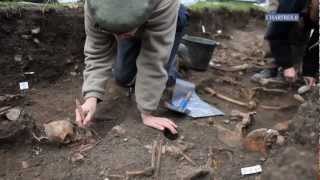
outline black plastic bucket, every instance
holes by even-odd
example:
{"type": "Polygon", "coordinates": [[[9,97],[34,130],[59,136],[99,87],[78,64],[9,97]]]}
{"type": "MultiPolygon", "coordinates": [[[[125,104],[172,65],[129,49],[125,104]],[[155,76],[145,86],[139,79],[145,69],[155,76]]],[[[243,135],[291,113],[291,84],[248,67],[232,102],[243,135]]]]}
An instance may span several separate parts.
{"type": "Polygon", "coordinates": [[[190,60],[190,68],[195,69],[193,70],[203,71],[207,70],[208,66],[214,50],[217,44],[216,42],[210,39],[202,38],[203,37],[189,36],[185,36],[182,38],[182,42],[187,48],[188,56],[190,60]]]}

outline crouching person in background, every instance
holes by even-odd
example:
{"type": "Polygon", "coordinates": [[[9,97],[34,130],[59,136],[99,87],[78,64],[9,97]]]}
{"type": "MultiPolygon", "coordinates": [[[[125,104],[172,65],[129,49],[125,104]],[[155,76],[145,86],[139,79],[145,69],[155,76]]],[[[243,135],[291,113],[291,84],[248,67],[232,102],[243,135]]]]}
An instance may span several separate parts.
{"type": "Polygon", "coordinates": [[[269,42],[271,52],[274,59],[273,68],[263,70],[252,77],[252,80],[257,81],[261,78],[270,78],[278,76],[280,68],[286,81],[292,82],[296,81],[299,68],[298,64],[302,63],[302,75],[308,86],[315,86],[319,76],[319,16],[318,18],[319,10],[319,0],[280,0],[278,10],[277,8],[277,13],[298,13],[300,17],[300,22],[271,22],[269,25],[266,38],[269,42]]]}
{"type": "Polygon", "coordinates": [[[116,81],[122,86],[129,87],[134,86],[137,105],[141,114],[142,122],[147,126],[161,130],[168,129],[174,134],[178,132],[176,130],[177,126],[171,119],[156,116],[152,113],[157,109],[161,97],[166,86],[174,84],[177,74],[175,56],[178,47],[188,21],[188,14],[185,8],[176,0],[87,0],[85,4],[85,24],[86,38],[84,50],[85,60],[84,80],[82,90],[85,101],[82,106],[83,112],[76,108],[76,121],[82,126],[87,126],[93,119],[96,109],[97,103],[102,100],[105,90],[106,81],[110,78],[111,70],[116,81]]]}

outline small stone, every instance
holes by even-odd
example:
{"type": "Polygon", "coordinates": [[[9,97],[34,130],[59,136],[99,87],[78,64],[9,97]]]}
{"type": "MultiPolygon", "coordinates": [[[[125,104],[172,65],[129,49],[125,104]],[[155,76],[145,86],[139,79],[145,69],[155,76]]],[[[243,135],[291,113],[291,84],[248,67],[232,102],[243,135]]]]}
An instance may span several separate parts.
{"type": "Polygon", "coordinates": [[[71,77],[72,76],[76,76],[78,74],[75,72],[70,72],[71,77]]]}
{"type": "Polygon", "coordinates": [[[40,43],[39,39],[35,38],[33,40],[34,43],[39,44],[40,44],[40,43]]]}
{"type": "Polygon", "coordinates": [[[283,146],[285,142],[285,137],[280,135],[276,137],[278,138],[277,139],[276,144],[280,146],[283,146]]]}
{"type": "Polygon", "coordinates": [[[30,35],[23,34],[25,35],[21,35],[22,38],[28,40],[29,38],[30,40],[32,36],[30,35]]]}
{"type": "Polygon", "coordinates": [[[186,138],[184,136],[180,136],[180,140],[184,141],[183,140],[186,138]]]}
{"type": "Polygon", "coordinates": [[[144,148],[146,148],[149,152],[152,148],[152,146],[151,145],[145,145],[144,148]]]}
{"type": "Polygon", "coordinates": [[[73,63],[73,60],[69,58],[66,60],[66,64],[70,64],[73,63]]]}
{"type": "Polygon", "coordinates": [[[120,126],[118,125],[116,126],[114,126],[111,131],[113,135],[117,137],[125,134],[126,132],[126,130],[120,126]]]}
{"type": "Polygon", "coordinates": [[[230,122],[230,120],[224,120],[225,125],[226,124],[229,124],[230,122]]]}
{"type": "Polygon", "coordinates": [[[21,62],[23,57],[22,55],[18,54],[14,56],[14,61],[19,62],[21,62]]]}
{"type": "Polygon", "coordinates": [[[40,154],[42,151],[43,150],[39,147],[33,147],[35,148],[31,151],[35,152],[33,153],[38,156],[39,154],[40,156],[40,154]]]}
{"type": "Polygon", "coordinates": [[[100,177],[101,176],[104,176],[105,175],[105,171],[103,170],[99,172],[100,177]]]}
{"type": "Polygon", "coordinates": [[[36,73],[31,71],[29,72],[24,72],[24,75],[34,75],[36,73]]]}
{"type": "Polygon", "coordinates": [[[31,30],[32,35],[33,34],[39,34],[40,32],[40,27],[37,27],[31,30]]]}
{"type": "Polygon", "coordinates": [[[21,164],[22,164],[22,168],[25,169],[29,168],[29,166],[28,162],[24,161],[22,161],[21,164]]]}
{"type": "Polygon", "coordinates": [[[33,57],[31,55],[27,55],[27,57],[29,61],[33,61],[33,57]]]}
{"type": "Polygon", "coordinates": [[[79,65],[75,65],[74,68],[75,71],[79,70],[79,65]]]}
{"type": "Polygon", "coordinates": [[[310,137],[312,137],[316,136],[316,133],[315,132],[311,132],[310,135],[310,137]]]}
{"type": "Polygon", "coordinates": [[[19,118],[21,113],[21,109],[17,108],[12,108],[11,110],[10,108],[6,114],[7,119],[11,121],[17,121],[19,118]]]}
{"type": "Polygon", "coordinates": [[[266,158],[262,157],[258,160],[260,160],[262,162],[266,161],[266,158]]]}
{"type": "Polygon", "coordinates": [[[73,162],[78,162],[83,160],[84,158],[84,156],[80,153],[76,153],[72,155],[71,160],[73,162]]]}
{"type": "Polygon", "coordinates": [[[128,138],[124,138],[123,140],[124,142],[128,142],[128,138]]]}

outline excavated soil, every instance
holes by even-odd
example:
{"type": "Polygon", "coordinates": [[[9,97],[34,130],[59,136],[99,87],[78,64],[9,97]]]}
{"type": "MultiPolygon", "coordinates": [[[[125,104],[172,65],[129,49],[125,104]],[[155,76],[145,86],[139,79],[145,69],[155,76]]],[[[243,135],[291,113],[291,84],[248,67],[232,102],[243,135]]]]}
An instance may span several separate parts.
{"type": "MultiPolygon", "coordinates": [[[[271,128],[279,122],[290,122],[289,128],[284,133],[285,141],[284,145],[273,145],[266,155],[247,151],[231,136],[221,137],[221,132],[232,132],[237,123],[236,121],[227,121],[232,110],[248,111],[248,109],[237,106],[208,95],[203,89],[209,86],[221,93],[243,101],[248,101],[247,89],[260,86],[250,81],[250,76],[269,64],[264,56],[268,50],[263,38],[266,28],[262,12],[252,11],[245,13],[231,12],[227,10],[206,11],[206,15],[194,13],[190,21],[189,34],[213,38],[220,43],[213,54],[212,61],[225,68],[246,63],[254,66],[244,71],[231,72],[210,68],[204,72],[197,72],[183,69],[184,78],[195,83],[199,94],[204,100],[224,111],[227,116],[209,118],[193,119],[172,113],[160,106],[159,113],[170,117],[179,125],[180,139],[173,142],[165,138],[162,133],[142,125],[133,97],[128,97],[126,90],[118,87],[112,80],[108,80],[106,94],[103,102],[99,104],[96,121],[92,128],[99,138],[95,146],[83,153],[84,158],[75,162],[71,158],[74,151],[81,146],[81,142],[63,145],[40,143],[31,137],[30,132],[15,136],[15,141],[4,142],[0,141],[0,157],[2,161],[0,171],[0,180],[83,179],[122,179],[127,171],[143,169],[150,166],[150,147],[154,140],[162,140],[166,146],[175,145],[186,147],[185,153],[197,164],[193,165],[184,158],[166,152],[162,155],[160,178],[165,180],[182,179],[186,173],[194,171],[206,164],[208,160],[209,149],[212,149],[214,163],[209,166],[211,176],[192,178],[221,180],[258,179],[266,180],[287,179],[317,179],[316,154],[318,119],[320,111],[317,93],[304,95],[308,103],[301,105],[292,98],[298,87],[281,87],[289,92],[282,94],[258,93],[254,98],[259,104],[283,106],[290,106],[282,110],[266,110],[258,106],[254,122],[247,131],[259,128],[271,128]],[[262,174],[241,177],[240,168],[259,164],[263,167],[262,174]],[[117,124],[125,130],[120,135],[110,130],[117,124]],[[207,34],[200,33],[202,24],[207,28],[207,34]],[[223,34],[216,34],[219,29],[223,34]]],[[[0,95],[20,93],[18,83],[22,81],[29,81],[30,89],[17,99],[0,103],[0,107],[9,105],[22,107],[30,116],[36,126],[41,128],[44,123],[65,119],[74,120],[75,97],[80,97],[83,65],[83,47],[85,35],[83,25],[83,12],[81,8],[70,8],[45,10],[24,8],[16,10],[0,9],[0,95]],[[41,27],[39,34],[32,34],[30,30],[41,27]],[[25,72],[34,72],[32,75],[25,72]]],[[[151,177],[135,177],[134,179],[154,179],[151,177]]],[[[0,122],[4,122],[5,118],[1,115],[0,122]]]]}

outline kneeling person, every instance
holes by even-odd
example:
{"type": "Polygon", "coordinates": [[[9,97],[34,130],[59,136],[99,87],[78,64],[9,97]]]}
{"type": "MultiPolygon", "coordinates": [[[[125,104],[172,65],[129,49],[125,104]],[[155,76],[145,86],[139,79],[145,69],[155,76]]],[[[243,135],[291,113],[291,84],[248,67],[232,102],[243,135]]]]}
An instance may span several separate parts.
{"type": "Polygon", "coordinates": [[[85,117],[81,118],[80,112],[76,108],[76,121],[82,126],[86,126],[92,120],[96,110],[97,102],[101,100],[105,91],[104,87],[110,75],[110,71],[113,67],[113,73],[117,82],[124,86],[130,86],[135,85],[135,93],[137,105],[141,113],[142,122],[146,125],[161,130],[168,129],[173,133],[177,133],[175,123],[169,119],[152,115],[157,108],[163,92],[167,84],[174,84],[177,75],[175,58],[175,54],[187,23],[188,15],[185,8],[179,4],[179,1],[171,0],[141,0],[137,1],[131,0],[87,0],[85,6],[85,24],[86,38],[84,50],[85,58],[85,62],[84,79],[82,91],[85,101],[82,107],[85,117]]]}

